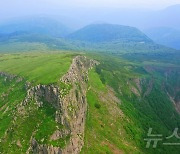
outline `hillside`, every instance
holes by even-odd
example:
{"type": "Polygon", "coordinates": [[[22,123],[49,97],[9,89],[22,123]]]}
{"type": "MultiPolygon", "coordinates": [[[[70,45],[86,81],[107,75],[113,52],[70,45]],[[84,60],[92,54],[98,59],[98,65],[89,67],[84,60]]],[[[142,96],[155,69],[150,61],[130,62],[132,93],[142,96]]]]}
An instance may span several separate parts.
{"type": "Polygon", "coordinates": [[[66,36],[66,41],[67,41],[74,46],[79,47],[81,51],[82,50],[89,51],[99,51],[103,52],[116,54],[119,53],[119,54],[124,53],[149,53],[176,52],[176,50],[158,44],[154,42],[149,38],[142,32],[136,28],[127,26],[116,25],[110,24],[95,24],[93,25],[89,25],[71,34],[67,37],[66,36]]]}
{"type": "Polygon", "coordinates": [[[92,42],[96,43],[99,42],[110,42],[114,41],[129,42],[152,42],[147,36],[137,29],[133,27],[123,26],[119,25],[105,24],[95,24],[93,25],[89,25],[69,35],[68,38],[70,39],[84,41],[92,42]]]}
{"type": "Polygon", "coordinates": [[[0,121],[2,125],[0,127],[0,151],[3,153],[39,153],[43,150],[43,153],[57,152],[68,153],[125,153],[161,153],[170,152],[175,154],[179,152],[179,148],[162,146],[162,142],[167,140],[164,137],[156,149],[151,148],[145,149],[146,143],[144,139],[149,128],[153,127],[153,132],[165,136],[169,136],[175,128],[180,126],[179,105],[179,89],[180,83],[178,78],[180,72],[178,55],[171,55],[175,59],[168,60],[169,56],[161,55],[159,59],[157,55],[141,54],[130,54],[122,56],[116,55],[88,53],[82,55],[78,53],[57,51],[50,52],[36,52],[32,53],[0,54],[0,101],[0,121]]]}

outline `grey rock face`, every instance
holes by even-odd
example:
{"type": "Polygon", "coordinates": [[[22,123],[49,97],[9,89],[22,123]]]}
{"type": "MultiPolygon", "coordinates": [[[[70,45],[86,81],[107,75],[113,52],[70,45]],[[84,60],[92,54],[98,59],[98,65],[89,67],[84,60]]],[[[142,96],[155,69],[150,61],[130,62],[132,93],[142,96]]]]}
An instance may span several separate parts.
{"type": "Polygon", "coordinates": [[[20,82],[24,79],[15,75],[9,74],[4,72],[0,72],[0,75],[1,77],[5,77],[5,82],[6,80],[10,80],[10,81],[16,78],[16,82],[20,82]]]}
{"type": "Polygon", "coordinates": [[[100,64],[96,61],[88,59],[84,56],[76,56],[73,60],[68,72],[61,78],[59,82],[63,83],[65,85],[71,85],[71,88],[68,93],[64,95],[61,88],[55,85],[40,85],[30,88],[29,84],[25,87],[28,87],[27,93],[27,97],[25,99],[22,103],[23,106],[30,102],[30,100],[34,99],[39,107],[43,106],[44,102],[49,104],[56,108],[56,112],[55,121],[66,127],[66,129],[62,130],[56,130],[52,135],[50,139],[53,140],[57,140],[65,136],[70,135],[70,140],[62,150],[60,147],[55,147],[47,145],[40,145],[33,137],[31,140],[31,144],[30,151],[36,154],[68,154],[70,153],[75,154],[79,154],[84,144],[84,132],[86,116],[87,106],[86,93],[87,91],[88,71],[93,68],[93,66],[100,64]]]}

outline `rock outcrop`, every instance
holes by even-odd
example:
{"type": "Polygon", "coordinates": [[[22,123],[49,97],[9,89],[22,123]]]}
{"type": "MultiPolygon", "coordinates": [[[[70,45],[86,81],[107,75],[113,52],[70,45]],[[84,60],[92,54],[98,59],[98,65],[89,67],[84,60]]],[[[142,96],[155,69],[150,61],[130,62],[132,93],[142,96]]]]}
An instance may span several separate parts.
{"type": "Polygon", "coordinates": [[[84,141],[83,142],[84,136],[84,131],[86,116],[87,106],[86,93],[87,91],[88,71],[90,68],[91,70],[94,65],[98,65],[98,61],[90,60],[83,56],[79,56],[74,59],[72,64],[67,74],[66,74],[62,77],[61,82],[63,82],[66,84],[70,84],[72,85],[72,89],[70,90],[69,94],[62,98],[63,106],[63,114],[66,115],[66,119],[68,120],[71,132],[71,136],[70,141],[67,145],[63,151],[63,153],[71,153],[76,154],[80,152],[82,147],[83,147],[84,141]]]}
{"type": "Polygon", "coordinates": [[[131,88],[131,92],[137,96],[137,97],[141,97],[141,95],[143,99],[144,98],[148,96],[149,96],[149,95],[151,92],[153,88],[154,83],[154,79],[153,77],[149,79],[144,78],[140,78],[130,79],[132,80],[134,84],[132,84],[130,88],[131,88]]]}
{"type": "Polygon", "coordinates": [[[4,79],[6,82],[6,80],[10,80],[10,81],[16,78],[16,82],[20,82],[24,79],[15,75],[10,74],[5,72],[0,72],[0,76],[5,78],[4,79]]]}
{"type": "Polygon", "coordinates": [[[64,126],[64,130],[56,130],[51,136],[50,140],[57,140],[65,136],[69,135],[70,137],[69,141],[66,144],[64,148],[56,147],[51,146],[53,145],[42,145],[37,142],[35,138],[31,137],[31,148],[27,151],[31,151],[34,153],[61,154],[59,153],[67,154],[71,153],[76,154],[80,153],[84,143],[83,139],[84,137],[84,130],[86,117],[87,103],[86,96],[88,76],[88,72],[94,65],[98,65],[98,62],[87,58],[84,56],[78,56],[73,59],[73,61],[69,70],[58,82],[61,83],[65,86],[62,88],[55,85],[38,85],[29,89],[30,85],[25,86],[28,88],[27,95],[25,99],[21,105],[24,106],[31,102],[31,100],[35,100],[38,107],[42,107],[44,103],[48,103],[54,107],[56,111],[55,121],[60,124],[64,126]],[[64,88],[70,85],[71,87],[67,93],[63,94],[64,88]]]}

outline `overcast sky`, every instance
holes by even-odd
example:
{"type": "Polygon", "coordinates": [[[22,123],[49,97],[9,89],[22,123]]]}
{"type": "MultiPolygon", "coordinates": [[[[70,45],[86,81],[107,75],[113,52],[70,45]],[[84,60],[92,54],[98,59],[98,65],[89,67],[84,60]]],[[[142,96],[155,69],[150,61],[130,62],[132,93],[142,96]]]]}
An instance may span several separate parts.
{"type": "MultiPolygon", "coordinates": [[[[96,6],[107,7],[154,7],[158,8],[167,7],[167,6],[176,4],[180,3],[180,0],[54,0],[57,4],[65,3],[63,4],[70,5],[68,4],[79,6],[77,5],[86,6],[91,6],[98,7],[96,6]]],[[[46,0],[49,1],[53,1],[53,0],[46,0]]]]}
{"type": "Polygon", "coordinates": [[[115,8],[113,7],[120,8],[146,8],[155,10],[162,9],[163,9],[169,6],[177,4],[180,4],[180,0],[0,0],[0,20],[7,19],[7,18],[23,16],[41,14],[54,14],[61,15],[63,11],[73,14],[73,11],[71,12],[71,8],[83,7],[84,8],[88,7],[89,8],[97,8],[99,7],[104,8],[102,7],[109,8],[115,8]],[[69,11],[65,11],[66,9],[69,11]]]}
{"type": "Polygon", "coordinates": [[[143,8],[161,9],[171,5],[180,4],[180,0],[1,0],[0,3],[1,8],[1,12],[4,11],[10,11],[15,10],[17,11],[27,9],[35,9],[35,11],[38,7],[41,10],[49,8],[53,8],[70,7],[116,7],[139,8],[143,8]]]}

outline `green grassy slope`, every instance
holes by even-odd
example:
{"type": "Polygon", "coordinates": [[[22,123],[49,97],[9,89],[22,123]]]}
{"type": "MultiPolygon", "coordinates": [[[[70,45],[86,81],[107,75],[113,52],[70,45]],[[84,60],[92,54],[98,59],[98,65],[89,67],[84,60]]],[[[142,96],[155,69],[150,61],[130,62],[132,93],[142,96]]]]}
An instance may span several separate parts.
{"type": "Polygon", "coordinates": [[[13,154],[22,153],[26,153],[30,145],[30,140],[33,136],[39,143],[43,144],[52,145],[62,147],[64,146],[67,139],[69,138],[65,138],[54,141],[50,141],[50,137],[57,128],[63,127],[55,122],[55,115],[56,109],[47,103],[44,103],[43,107],[38,108],[36,103],[33,100],[26,105],[22,108],[17,109],[20,104],[24,99],[26,95],[25,82],[24,80],[20,81],[16,78],[12,80],[7,79],[6,81],[4,77],[0,77],[0,124],[1,122],[0,129],[0,137],[1,141],[0,144],[0,152],[13,154]]]}
{"type": "Polygon", "coordinates": [[[139,153],[140,151],[132,140],[130,135],[126,133],[125,129],[124,128],[129,119],[123,114],[120,108],[121,101],[116,98],[114,91],[108,87],[104,84],[102,82],[99,77],[98,73],[94,70],[92,70],[89,75],[89,88],[90,88],[87,94],[88,106],[88,110],[86,122],[85,135],[85,145],[81,153],[86,154],[86,153],[90,154],[95,153],[120,153],[124,152],[128,153],[132,153],[132,151],[135,153],[139,153]]]}
{"type": "Polygon", "coordinates": [[[69,68],[72,61],[72,59],[75,55],[76,54],[68,53],[60,53],[62,52],[54,53],[41,53],[35,52],[37,53],[33,53],[11,54],[2,54],[0,57],[0,71],[2,72],[6,72],[10,74],[13,74],[21,76],[25,78],[29,81],[34,83],[35,84],[41,83],[42,84],[56,83],[61,76],[67,72],[69,68]]]}
{"type": "Polygon", "coordinates": [[[8,53],[21,52],[25,52],[40,51],[46,51],[50,49],[43,43],[33,42],[21,42],[11,41],[9,42],[1,42],[0,45],[0,53],[8,53]]]}
{"type": "MultiPolygon", "coordinates": [[[[105,57],[107,56],[98,56],[90,55],[102,63],[96,67],[96,72],[98,76],[90,78],[90,83],[91,87],[95,86],[96,92],[93,89],[88,92],[88,96],[89,110],[87,118],[87,131],[85,139],[86,142],[84,151],[88,153],[88,148],[101,153],[113,153],[114,149],[122,150],[126,153],[131,153],[131,152],[126,151],[127,145],[121,142],[122,137],[116,129],[125,130],[125,135],[123,136],[127,142],[137,146],[138,151],[132,148],[128,147],[133,151],[132,153],[175,153],[175,154],[179,152],[179,147],[169,146],[163,146],[162,143],[167,142],[165,136],[170,136],[175,128],[179,128],[180,124],[180,117],[175,108],[173,104],[168,97],[166,90],[167,89],[163,89],[163,84],[166,80],[166,79],[163,73],[158,73],[162,65],[156,64],[154,65],[156,69],[152,72],[147,72],[145,69],[146,65],[138,62],[134,62],[111,56],[105,57]],[[111,104],[106,108],[104,103],[99,100],[97,92],[102,90],[97,87],[106,87],[107,85],[113,88],[117,97],[121,100],[121,105],[119,105],[119,108],[128,119],[123,121],[120,117],[114,128],[108,123],[110,119],[107,109],[113,105],[111,104]],[[156,134],[163,134],[162,142],[161,141],[156,149],[151,148],[145,149],[146,143],[143,138],[147,138],[147,133],[149,128],[153,128],[153,132],[156,134]],[[137,88],[134,82],[136,78],[142,79],[143,83],[142,87],[142,91],[139,96],[132,92],[132,86],[137,88]],[[148,95],[144,95],[150,86],[149,84],[153,77],[153,85],[151,90],[148,95]],[[104,145],[102,140],[106,140],[112,145],[110,146],[104,145]],[[114,136],[112,132],[116,132],[114,136]],[[100,104],[97,107],[96,103],[100,104]],[[113,148],[112,150],[112,146],[117,145],[113,148]],[[108,132],[110,128],[110,134],[108,132]],[[96,83],[95,85],[92,83],[96,83]],[[120,123],[118,126],[118,122],[120,123]],[[99,126],[102,125],[103,127],[99,126]]],[[[175,71],[180,71],[177,69],[178,65],[170,68],[175,71]]],[[[178,142],[178,139],[172,139],[171,142],[178,142]]],[[[168,64],[163,66],[168,69],[170,69],[168,64]]],[[[169,80],[173,81],[173,79],[169,78],[169,80]]],[[[106,97],[105,93],[102,97],[106,97]]],[[[151,63],[152,66],[152,60],[151,63]]]]}
{"type": "Polygon", "coordinates": [[[24,98],[26,94],[26,91],[24,87],[25,81],[17,82],[16,79],[12,80],[11,82],[5,81],[5,78],[1,77],[0,78],[0,119],[1,123],[0,128],[0,138],[2,138],[6,130],[8,129],[13,118],[14,107],[21,102],[24,98]]]}
{"type": "Polygon", "coordinates": [[[41,144],[51,145],[60,147],[64,147],[66,142],[69,140],[69,136],[53,141],[49,140],[51,136],[57,128],[62,129],[64,128],[55,121],[55,114],[57,109],[45,101],[43,107],[38,107],[36,102],[33,100],[24,106],[20,105],[25,98],[27,93],[26,85],[27,81],[33,83],[34,85],[41,84],[51,84],[53,83],[59,85],[58,82],[59,80],[68,70],[75,54],[71,53],[64,53],[60,52],[56,53],[37,53],[33,53],[11,54],[1,54],[0,57],[1,62],[0,65],[0,72],[6,72],[10,74],[14,74],[19,76],[13,78],[9,77],[0,76],[0,137],[0,152],[7,153],[26,153],[30,145],[30,139],[33,137],[41,144]]]}

